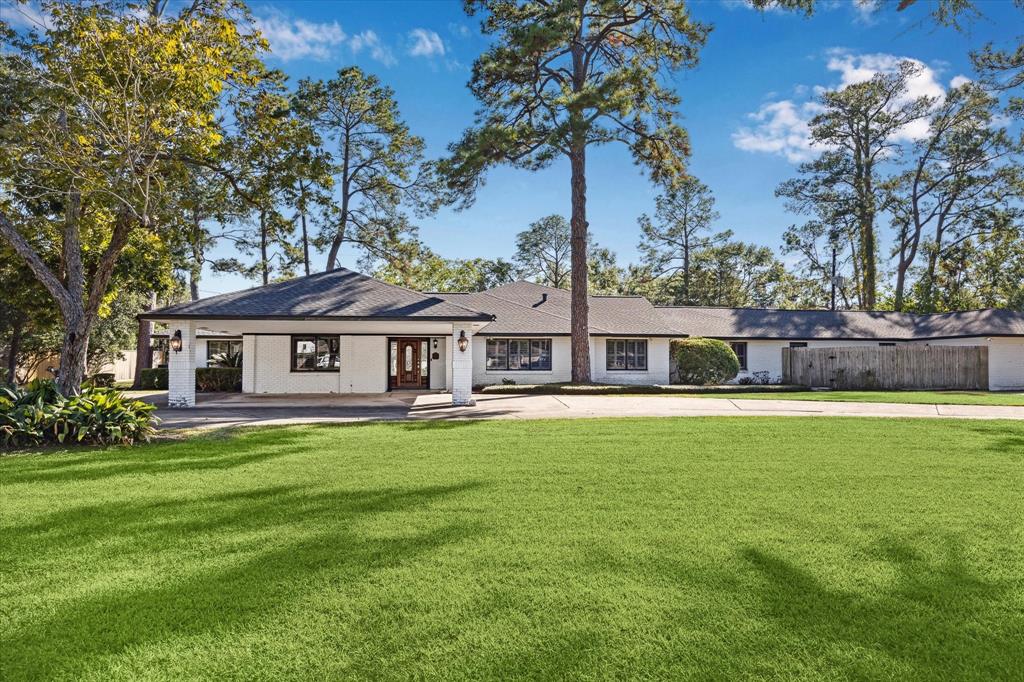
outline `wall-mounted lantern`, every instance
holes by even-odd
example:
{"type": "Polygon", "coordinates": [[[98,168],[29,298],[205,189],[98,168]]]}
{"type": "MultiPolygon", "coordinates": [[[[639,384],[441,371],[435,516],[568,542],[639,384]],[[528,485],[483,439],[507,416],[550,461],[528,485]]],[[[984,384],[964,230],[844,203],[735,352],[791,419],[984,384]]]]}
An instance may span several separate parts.
{"type": "Polygon", "coordinates": [[[434,350],[436,350],[438,347],[438,340],[437,338],[433,338],[432,341],[432,345],[434,350]]]}
{"type": "Polygon", "coordinates": [[[169,345],[171,350],[175,352],[180,352],[182,349],[182,334],[180,329],[175,331],[174,335],[169,339],[169,345]]]}
{"type": "Polygon", "coordinates": [[[457,341],[460,352],[464,352],[467,350],[469,343],[469,339],[467,338],[464,330],[460,330],[460,335],[457,341]]]}

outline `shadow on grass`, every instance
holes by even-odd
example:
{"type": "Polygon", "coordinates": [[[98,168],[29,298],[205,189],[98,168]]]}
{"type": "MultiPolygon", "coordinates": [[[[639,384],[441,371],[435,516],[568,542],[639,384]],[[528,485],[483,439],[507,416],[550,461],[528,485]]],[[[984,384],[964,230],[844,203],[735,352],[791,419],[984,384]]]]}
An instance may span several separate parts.
{"type": "Polygon", "coordinates": [[[219,430],[176,441],[164,441],[130,447],[90,448],[85,451],[42,452],[16,457],[3,462],[5,466],[0,477],[4,483],[36,483],[98,480],[116,476],[171,474],[181,472],[222,471],[309,451],[304,444],[312,430],[326,428],[331,425],[305,425],[279,428],[243,428],[219,430]]]}
{"type": "Polygon", "coordinates": [[[190,500],[168,500],[138,505],[113,503],[55,513],[35,524],[6,529],[5,550],[13,562],[39,563],[41,557],[50,566],[62,551],[72,561],[85,561],[83,554],[100,552],[89,571],[102,574],[104,564],[114,561],[121,570],[135,562],[149,566],[149,576],[143,586],[109,582],[100,589],[81,590],[67,600],[51,601],[32,617],[9,623],[0,639],[0,667],[16,678],[47,678],[73,676],[101,659],[165,640],[272,623],[296,603],[322,590],[344,590],[358,584],[371,574],[410,562],[439,549],[480,535],[486,530],[477,523],[452,522],[424,531],[374,537],[358,527],[371,517],[414,511],[481,486],[470,481],[451,485],[410,488],[309,493],[302,487],[281,486],[190,500]],[[152,575],[164,567],[169,571],[162,581],[152,575]],[[39,533],[44,528],[55,528],[53,533],[39,533]]]}
{"type": "Polygon", "coordinates": [[[970,423],[969,428],[976,433],[986,438],[984,449],[989,452],[1013,456],[1019,459],[1024,457],[1024,423],[1008,421],[994,421],[985,423],[970,423]]]}
{"type": "Polygon", "coordinates": [[[969,569],[956,542],[947,539],[942,561],[931,561],[909,545],[889,539],[870,548],[869,555],[888,564],[895,572],[894,584],[873,594],[830,588],[808,570],[771,553],[753,547],[743,550],[740,556],[759,572],[763,580],[759,597],[766,615],[783,628],[785,638],[798,641],[802,650],[822,653],[843,651],[854,667],[845,670],[844,678],[873,678],[909,675],[919,679],[942,679],[971,677],[1010,679],[1024,669],[1024,650],[1019,639],[1024,617],[1007,607],[1010,585],[983,579],[969,569]],[[902,668],[893,670],[893,662],[902,668]]]}

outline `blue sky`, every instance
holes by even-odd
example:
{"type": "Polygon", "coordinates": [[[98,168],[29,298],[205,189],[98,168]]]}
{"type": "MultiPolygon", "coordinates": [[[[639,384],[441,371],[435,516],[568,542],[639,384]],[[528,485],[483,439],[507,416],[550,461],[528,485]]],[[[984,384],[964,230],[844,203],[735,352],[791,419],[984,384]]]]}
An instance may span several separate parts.
{"type": "MultiPolygon", "coordinates": [[[[824,0],[817,15],[809,19],[788,12],[754,12],[741,1],[706,0],[690,3],[695,18],[715,25],[697,68],[677,74],[674,80],[682,99],[679,113],[693,144],[690,171],[713,189],[721,216],[719,229],[732,229],[738,238],[778,248],[782,232],[800,218],[787,213],[773,191],[779,182],[792,176],[797,162],[809,156],[803,124],[813,113],[814,88],[834,87],[891,67],[900,58],[918,59],[925,69],[914,87],[922,93],[938,94],[956,78],[973,76],[967,53],[988,40],[1009,44],[1020,30],[1020,15],[1009,0],[979,0],[986,15],[965,34],[936,27],[926,18],[927,0],[899,14],[891,3],[877,12],[854,2],[824,0]]],[[[464,15],[460,2],[422,0],[417,2],[278,0],[249,3],[273,49],[267,61],[292,77],[330,78],[342,65],[358,64],[394,89],[402,113],[414,133],[425,138],[430,156],[439,156],[472,120],[476,104],[466,87],[471,64],[488,43],[479,31],[479,19],[464,15]]],[[[559,162],[539,173],[502,168],[492,171],[473,208],[462,212],[442,210],[436,216],[418,221],[422,241],[445,257],[511,257],[515,234],[545,214],[569,214],[569,177],[567,164],[559,162]]],[[[651,210],[656,191],[621,146],[591,149],[588,159],[588,213],[595,240],[616,252],[622,265],[636,259],[637,216],[651,210]]],[[[207,273],[201,289],[207,295],[252,285],[238,277],[207,273]]],[[[343,265],[354,266],[356,253],[343,252],[343,265]]],[[[222,245],[214,255],[226,255],[230,249],[222,245]]],[[[316,265],[322,269],[324,256],[318,255],[316,265]]]]}

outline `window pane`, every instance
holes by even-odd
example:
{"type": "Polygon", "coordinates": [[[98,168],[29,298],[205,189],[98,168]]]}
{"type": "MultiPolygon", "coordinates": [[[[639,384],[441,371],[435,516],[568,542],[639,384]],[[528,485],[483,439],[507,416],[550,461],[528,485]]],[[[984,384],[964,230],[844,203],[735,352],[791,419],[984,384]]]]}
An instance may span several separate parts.
{"type": "Polygon", "coordinates": [[[314,339],[310,338],[298,338],[293,342],[295,343],[294,354],[294,369],[299,370],[310,370],[315,369],[316,360],[315,355],[316,345],[314,339]]]}
{"type": "Polygon", "coordinates": [[[732,342],[730,345],[737,357],[741,370],[747,370],[747,359],[746,355],[747,349],[747,342],[732,342]]]}
{"type": "Polygon", "coordinates": [[[538,369],[545,370],[551,370],[551,341],[546,339],[540,341],[540,356],[538,369]]]}
{"type": "Polygon", "coordinates": [[[486,365],[487,369],[507,369],[508,366],[507,361],[507,341],[502,339],[488,339],[486,347],[487,349],[487,356],[486,365]]]}
{"type": "Polygon", "coordinates": [[[389,354],[390,360],[390,376],[394,377],[397,376],[398,353],[396,341],[391,341],[389,354]]]}
{"type": "Polygon", "coordinates": [[[413,349],[411,345],[406,344],[404,347],[404,358],[403,363],[405,372],[411,372],[413,368],[413,349]]]}
{"type": "Polygon", "coordinates": [[[421,378],[425,378],[428,374],[428,364],[429,360],[428,341],[421,341],[420,346],[420,372],[421,378]]]}

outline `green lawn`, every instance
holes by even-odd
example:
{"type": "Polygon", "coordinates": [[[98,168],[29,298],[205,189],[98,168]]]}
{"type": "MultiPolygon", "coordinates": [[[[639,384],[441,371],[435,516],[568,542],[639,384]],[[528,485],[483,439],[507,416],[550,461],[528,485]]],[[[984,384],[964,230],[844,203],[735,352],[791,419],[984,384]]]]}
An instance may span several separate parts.
{"type": "Polygon", "coordinates": [[[1019,679],[1024,653],[1024,425],[1012,422],[790,418],[670,419],[407,423],[253,429],[140,448],[0,457],[0,669],[4,680],[47,679],[631,678],[753,678],[1019,679]]]}
{"type": "MultiPolygon", "coordinates": [[[[832,401],[873,402],[916,404],[970,405],[1014,406],[1024,406],[1024,393],[1008,392],[955,391],[800,391],[796,392],[761,393],[756,392],[730,394],[728,398],[739,399],[766,399],[832,401]]],[[[722,397],[724,396],[702,395],[698,397],[722,397]]]]}

